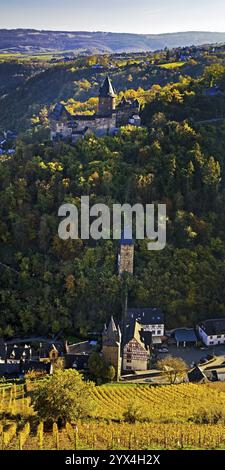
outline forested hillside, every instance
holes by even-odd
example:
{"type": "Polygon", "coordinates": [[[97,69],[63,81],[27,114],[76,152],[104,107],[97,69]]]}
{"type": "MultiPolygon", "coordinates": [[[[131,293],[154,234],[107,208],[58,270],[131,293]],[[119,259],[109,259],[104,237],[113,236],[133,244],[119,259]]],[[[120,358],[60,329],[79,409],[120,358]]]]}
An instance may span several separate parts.
{"type": "Polygon", "coordinates": [[[144,51],[162,49],[166,47],[179,47],[212,43],[220,43],[225,41],[225,33],[195,31],[166,34],[134,34],[122,33],[77,31],[73,32],[63,31],[41,31],[29,29],[18,29],[12,30],[0,29],[0,49],[4,51],[25,52],[50,51],[65,50],[65,51],[72,50],[76,52],[103,53],[112,52],[127,52],[144,51]]]}
{"type": "Polygon", "coordinates": [[[163,86],[170,82],[177,82],[182,74],[195,78],[203,72],[204,67],[212,61],[207,57],[198,62],[191,60],[177,64],[170,68],[162,67],[166,61],[164,52],[155,59],[150,56],[135,56],[118,58],[114,56],[110,57],[94,57],[72,60],[67,63],[62,60],[55,64],[50,61],[43,60],[29,62],[17,59],[0,63],[1,82],[0,87],[0,101],[1,111],[0,128],[8,128],[18,131],[25,131],[30,125],[30,120],[43,106],[49,106],[61,100],[66,101],[70,99],[84,101],[92,97],[97,97],[100,86],[104,79],[106,74],[110,74],[117,93],[129,89],[149,90],[152,85],[157,84],[163,86]],[[96,69],[96,62],[102,64],[96,69]]]}
{"type": "MultiPolygon", "coordinates": [[[[98,139],[94,137],[79,142],[75,147],[65,144],[54,146],[50,141],[40,137],[43,124],[39,119],[31,132],[18,138],[16,154],[0,156],[0,298],[0,336],[25,335],[29,333],[56,334],[85,337],[89,331],[101,330],[103,323],[112,314],[121,319],[124,291],[117,270],[118,243],[113,241],[89,242],[80,240],[64,242],[57,237],[58,218],[57,214],[60,203],[71,202],[79,207],[81,195],[90,195],[91,203],[100,202],[110,205],[114,202],[142,203],[163,202],[167,204],[167,247],[161,252],[149,252],[145,241],[135,242],[135,275],[129,282],[129,306],[159,306],[165,311],[167,327],[190,326],[202,318],[225,315],[225,188],[225,122],[224,118],[225,100],[225,69],[220,60],[203,69],[203,73],[198,77],[180,77],[178,81],[164,86],[155,85],[146,91],[126,91],[140,97],[143,105],[142,114],[143,128],[124,127],[117,136],[98,139]],[[216,86],[216,93],[208,95],[207,90],[216,86]],[[40,136],[35,142],[35,133],[40,136]]],[[[61,80],[65,87],[69,81],[71,71],[66,74],[63,70],[61,80]]],[[[68,92],[71,106],[76,104],[75,97],[68,92]]],[[[51,85],[49,87],[49,101],[54,98],[51,85]]],[[[51,76],[53,68],[45,72],[51,76]]],[[[135,81],[142,75],[135,74],[135,81]]],[[[24,93],[25,103],[28,96],[24,93]]],[[[45,132],[48,125],[45,121],[45,132]]],[[[33,80],[38,80],[38,74],[33,80]]]]}

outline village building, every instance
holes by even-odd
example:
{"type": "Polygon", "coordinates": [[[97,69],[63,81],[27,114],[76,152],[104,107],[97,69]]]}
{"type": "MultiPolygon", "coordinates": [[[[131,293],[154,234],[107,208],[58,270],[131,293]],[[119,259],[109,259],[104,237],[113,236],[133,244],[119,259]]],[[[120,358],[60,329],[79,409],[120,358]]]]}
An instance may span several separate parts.
{"type": "Polygon", "coordinates": [[[177,346],[177,348],[182,347],[193,346],[197,346],[198,340],[196,333],[194,329],[195,328],[179,328],[175,330],[173,335],[175,339],[177,346]]]}
{"type": "Polygon", "coordinates": [[[150,353],[152,338],[151,332],[145,332],[143,326],[137,321],[135,320],[128,323],[126,327],[125,336],[125,345],[123,349],[123,371],[135,371],[148,370],[149,367],[150,353]]]}
{"type": "Polygon", "coordinates": [[[141,120],[139,115],[140,107],[138,100],[131,101],[123,98],[120,103],[116,107],[116,95],[110,78],[107,76],[99,91],[98,112],[92,115],[89,114],[73,115],[69,113],[65,106],[61,103],[56,104],[54,110],[49,114],[51,134],[50,135],[52,141],[69,141],[74,144],[81,138],[93,134],[100,137],[106,135],[114,135],[122,125],[130,124],[134,126],[141,126],[141,120]]]}
{"type": "Polygon", "coordinates": [[[214,346],[216,345],[225,344],[225,318],[220,318],[216,319],[209,319],[204,321],[198,325],[198,330],[199,336],[203,343],[207,346],[214,346]]]}
{"type": "Polygon", "coordinates": [[[121,334],[120,327],[116,325],[112,316],[108,327],[105,326],[102,335],[102,356],[105,362],[109,365],[113,365],[116,371],[117,381],[120,377],[121,373],[121,365],[123,371],[148,371],[152,348],[156,344],[161,344],[164,333],[164,316],[161,310],[156,308],[129,308],[125,313],[125,319],[123,331],[123,335],[121,334]]]}
{"type": "Polygon", "coordinates": [[[190,382],[197,383],[202,383],[218,381],[225,381],[225,356],[213,356],[209,355],[203,362],[203,360],[197,365],[188,372],[188,378],[190,382]]]}
{"type": "Polygon", "coordinates": [[[159,344],[161,343],[164,336],[165,329],[164,320],[164,314],[160,308],[127,308],[126,318],[127,322],[135,321],[135,320],[139,322],[142,326],[143,330],[146,332],[151,332],[152,337],[152,341],[159,344]],[[154,341],[157,339],[159,341],[154,341]]]}
{"type": "Polygon", "coordinates": [[[43,339],[38,340],[26,338],[28,339],[17,339],[6,342],[2,339],[0,339],[0,376],[20,376],[32,370],[37,371],[44,371],[48,373],[51,373],[53,369],[53,365],[59,357],[64,358],[64,349],[62,343],[43,339]]]}
{"type": "Polygon", "coordinates": [[[121,344],[122,338],[121,331],[119,325],[116,325],[113,317],[111,317],[108,327],[105,324],[102,336],[102,356],[106,364],[110,366],[111,364],[115,368],[116,374],[116,380],[119,380],[121,373],[121,344]]]}
{"type": "Polygon", "coordinates": [[[88,365],[89,359],[91,355],[96,348],[97,344],[97,342],[89,341],[84,341],[77,343],[73,344],[69,344],[66,342],[65,348],[66,352],[65,357],[65,367],[67,368],[71,368],[75,369],[79,371],[84,371],[88,369],[88,365]]]}

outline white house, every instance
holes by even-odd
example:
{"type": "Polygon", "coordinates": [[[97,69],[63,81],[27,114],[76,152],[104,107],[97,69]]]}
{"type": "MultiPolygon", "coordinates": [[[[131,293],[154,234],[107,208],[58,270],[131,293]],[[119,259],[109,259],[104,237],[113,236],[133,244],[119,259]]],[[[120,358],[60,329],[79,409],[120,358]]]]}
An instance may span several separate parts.
{"type": "Polygon", "coordinates": [[[157,337],[158,338],[162,338],[164,335],[164,315],[160,308],[128,308],[127,315],[127,320],[130,321],[135,320],[139,322],[142,326],[143,331],[147,332],[151,332],[153,338],[157,337]]]}
{"type": "Polygon", "coordinates": [[[212,319],[206,320],[200,324],[198,325],[198,329],[199,335],[203,343],[207,346],[212,346],[216,345],[225,344],[225,318],[220,318],[218,319],[212,319]]]}

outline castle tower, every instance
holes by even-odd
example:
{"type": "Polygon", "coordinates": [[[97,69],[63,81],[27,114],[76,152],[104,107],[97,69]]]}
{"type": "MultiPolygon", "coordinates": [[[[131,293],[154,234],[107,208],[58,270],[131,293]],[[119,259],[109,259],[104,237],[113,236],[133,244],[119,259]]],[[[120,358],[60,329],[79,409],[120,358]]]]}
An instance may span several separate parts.
{"type": "Polygon", "coordinates": [[[133,275],[134,269],[134,244],[132,239],[127,239],[124,237],[122,237],[120,243],[120,253],[118,257],[118,263],[119,275],[121,276],[126,272],[132,275],[133,275]]]}
{"type": "Polygon", "coordinates": [[[103,85],[100,87],[99,94],[99,95],[98,116],[112,116],[113,112],[114,110],[115,112],[116,104],[116,96],[110,79],[108,75],[104,81],[103,85]]]}
{"type": "Polygon", "coordinates": [[[111,365],[115,368],[116,374],[116,380],[118,381],[120,377],[121,371],[121,332],[119,326],[116,326],[115,322],[112,316],[109,324],[107,329],[105,324],[102,336],[102,355],[104,360],[106,364],[111,365]]]}

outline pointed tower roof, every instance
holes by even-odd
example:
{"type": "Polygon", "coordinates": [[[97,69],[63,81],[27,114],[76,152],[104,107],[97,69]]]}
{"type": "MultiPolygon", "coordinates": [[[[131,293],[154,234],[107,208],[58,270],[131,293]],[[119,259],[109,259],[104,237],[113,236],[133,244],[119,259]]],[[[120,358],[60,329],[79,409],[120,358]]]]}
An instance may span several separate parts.
{"type": "Polygon", "coordinates": [[[106,76],[104,82],[100,88],[99,92],[99,96],[104,98],[105,97],[110,97],[108,96],[115,97],[115,92],[113,88],[112,83],[109,77],[110,76],[106,76]]]}
{"type": "Polygon", "coordinates": [[[116,332],[117,332],[117,328],[113,317],[112,315],[110,321],[107,331],[108,335],[109,334],[116,332]]]}
{"type": "Polygon", "coordinates": [[[108,326],[107,331],[103,331],[102,338],[102,342],[103,346],[119,346],[117,345],[121,343],[121,333],[119,327],[116,326],[113,316],[112,315],[108,326]]]}

